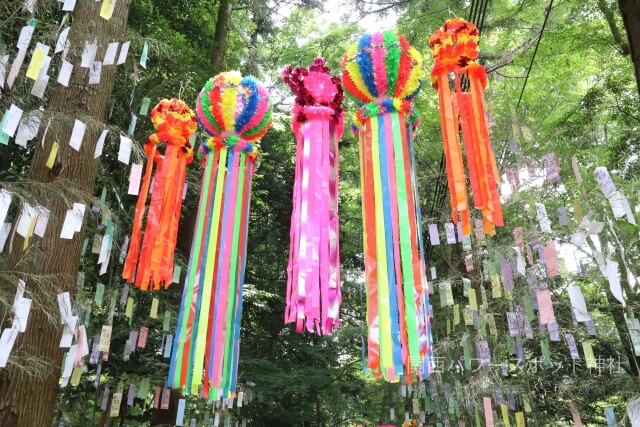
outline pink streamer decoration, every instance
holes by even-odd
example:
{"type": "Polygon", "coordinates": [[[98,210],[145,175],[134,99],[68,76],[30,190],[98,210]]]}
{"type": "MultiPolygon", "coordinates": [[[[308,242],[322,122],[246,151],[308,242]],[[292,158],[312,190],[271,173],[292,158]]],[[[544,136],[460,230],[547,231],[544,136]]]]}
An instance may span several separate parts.
{"type": "Polygon", "coordinates": [[[285,323],[296,323],[296,332],[302,333],[303,329],[323,335],[330,335],[339,325],[339,308],[341,301],[339,259],[338,216],[338,148],[336,131],[342,129],[342,124],[334,123],[334,110],[323,106],[306,106],[301,109],[306,117],[306,121],[296,128],[297,149],[293,207],[291,224],[287,290],[287,303],[285,311],[285,323]]]}

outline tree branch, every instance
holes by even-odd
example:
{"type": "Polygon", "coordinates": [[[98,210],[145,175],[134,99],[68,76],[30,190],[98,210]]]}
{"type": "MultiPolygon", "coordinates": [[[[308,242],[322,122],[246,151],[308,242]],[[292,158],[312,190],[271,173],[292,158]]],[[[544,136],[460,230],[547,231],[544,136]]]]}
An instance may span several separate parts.
{"type": "Polygon", "coordinates": [[[518,47],[511,51],[503,55],[499,60],[494,63],[490,65],[486,66],[487,73],[491,73],[512,63],[517,56],[523,53],[527,50],[534,45],[540,34],[540,31],[536,31],[533,35],[522,44],[518,47]]]}
{"type": "Polygon", "coordinates": [[[614,40],[621,54],[627,56],[630,52],[629,45],[623,38],[621,34],[615,21],[615,16],[613,12],[609,6],[606,0],[598,0],[598,6],[600,10],[603,14],[606,20],[612,34],[614,40]]]}

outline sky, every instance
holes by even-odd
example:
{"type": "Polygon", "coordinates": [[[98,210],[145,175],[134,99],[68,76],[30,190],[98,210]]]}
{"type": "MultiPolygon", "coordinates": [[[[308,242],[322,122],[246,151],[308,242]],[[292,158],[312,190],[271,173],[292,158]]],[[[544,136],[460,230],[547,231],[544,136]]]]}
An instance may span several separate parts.
{"type": "MultiPolygon", "coordinates": [[[[369,14],[361,17],[352,4],[353,2],[341,0],[324,0],[324,11],[321,16],[321,29],[324,31],[328,30],[331,24],[345,22],[358,22],[362,28],[375,28],[381,30],[394,28],[398,17],[397,12],[391,10],[384,16],[377,14],[369,14]]],[[[278,14],[282,19],[288,17],[292,10],[292,6],[287,4],[279,5],[278,14]]]]}

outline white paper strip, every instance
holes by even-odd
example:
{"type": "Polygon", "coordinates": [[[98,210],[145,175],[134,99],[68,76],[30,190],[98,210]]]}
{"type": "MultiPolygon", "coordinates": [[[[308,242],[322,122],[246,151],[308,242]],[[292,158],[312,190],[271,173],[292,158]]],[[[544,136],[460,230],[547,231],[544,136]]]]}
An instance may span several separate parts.
{"type": "Polygon", "coordinates": [[[81,121],[76,119],[74,123],[74,127],[69,141],[70,146],[77,151],[79,151],[86,131],[86,124],[81,121]]]}
{"type": "Polygon", "coordinates": [[[94,41],[90,42],[86,40],[84,49],[82,54],[80,66],[84,68],[89,68],[94,61],[96,55],[97,49],[97,43],[94,41]]]}
{"type": "Polygon", "coordinates": [[[66,87],[68,87],[71,75],[73,68],[73,64],[70,63],[65,60],[63,60],[63,62],[60,68],[60,69],[57,81],[60,84],[66,87]]]}
{"type": "Polygon", "coordinates": [[[106,137],[108,133],[108,129],[104,129],[98,139],[96,145],[94,153],[94,160],[102,155],[104,145],[106,137]]]}
{"type": "Polygon", "coordinates": [[[103,65],[113,65],[115,62],[116,55],[118,48],[119,44],[118,42],[114,42],[108,44],[103,61],[103,65]]]}
{"type": "Polygon", "coordinates": [[[118,65],[124,64],[126,61],[130,44],[129,40],[125,42],[121,45],[120,52],[118,57],[117,64],[118,65]]]}
{"type": "Polygon", "coordinates": [[[621,304],[625,305],[625,302],[622,289],[620,280],[618,267],[618,263],[612,260],[606,260],[606,275],[609,282],[610,288],[612,294],[621,304]]]}
{"type": "Polygon", "coordinates": [[[23,110],[18,107],[14,104],[12,104],[9,109],[7,118],[2,129],[2,131],[10,137],[13,137],[16,131],[22,116],[23,110]]]}
{"type": "Polygon", "coordinates": [[[10,205],[11,205],[12,197],[11,193],[4,189],[0,189],[0,224],[4,224],[10,205]]]}
{"type": "Polygon", "coordinates": [[[63,51],[65,48],[70,29],[70,27],[65,27],[60,33],[57,40],[55,48],[54,53],[58,53],[63,51]]]}
{"type": "Polygon", "coordinates": [[[575,317],[578,322],[587,322],[591,320],[591,316],[589,316],[588,310],[586,306],[585,300],[580,288],[574,286],[568,287],[568,292],[571,304],[571,307],[575,317]]]}
{"type": "Polygon", "coordinates": [[[130,157],[132,149],[132,140],[124,135],[120,135],[120,143],[118,155],[118,161],[128,165],[130,161],[130,157]]]}

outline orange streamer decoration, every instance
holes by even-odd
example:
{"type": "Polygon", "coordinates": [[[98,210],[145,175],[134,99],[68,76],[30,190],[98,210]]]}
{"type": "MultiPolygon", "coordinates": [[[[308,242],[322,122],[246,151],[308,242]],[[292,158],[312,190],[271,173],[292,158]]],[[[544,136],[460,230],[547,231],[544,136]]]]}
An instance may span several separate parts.
{"type": "Polygon", "coordinates": [[[159,102],[149,114],[156,132],[150,136],[144,148],[147,156],[146,168],[136,206],[130,242],[122,277],[142,290],[157,290],[168,287],[172,283],[174,263],[173,258],[175,249],[186,176],[186,166],[193,160],[193,152],[188,139],[198,129],[194,113],[184,101],[174,99],[169,100],[165,99],[159,102]],[[155,166],[155,172],[144,232],[141,234],[146,204],[151,184],[151,177],[155,166]],[[158,148],[161,143],[165,144],[164,154],[161,154],[158,148]]]}
{"type": "Polygon", "coordinates": [[[474,207],[482,211],[484,233],[490,235],[495,234],[495,227],[504,225],[502,210],[498,188],[500,179],[490,139],[486,118],[484,102],[484,94],[487,84],[487,75],[484,67],[477,62],[478,54],[479,31],[474,24],[461,18],[454,18],[446,21],[443,26],[435,31],[429,41],[435,63],[431,75],[432,85],[439,92],[440,115],[451,207],[451,213],[454,224],[461,220],[463,234],[468,237],[471,233],[471,214],[468,200],[463,155],[459,134],[461,127],[465,150],[474,207]],[[468,82],[468,91],[463,91],[462,84],[463,77],[468,82]]]}

